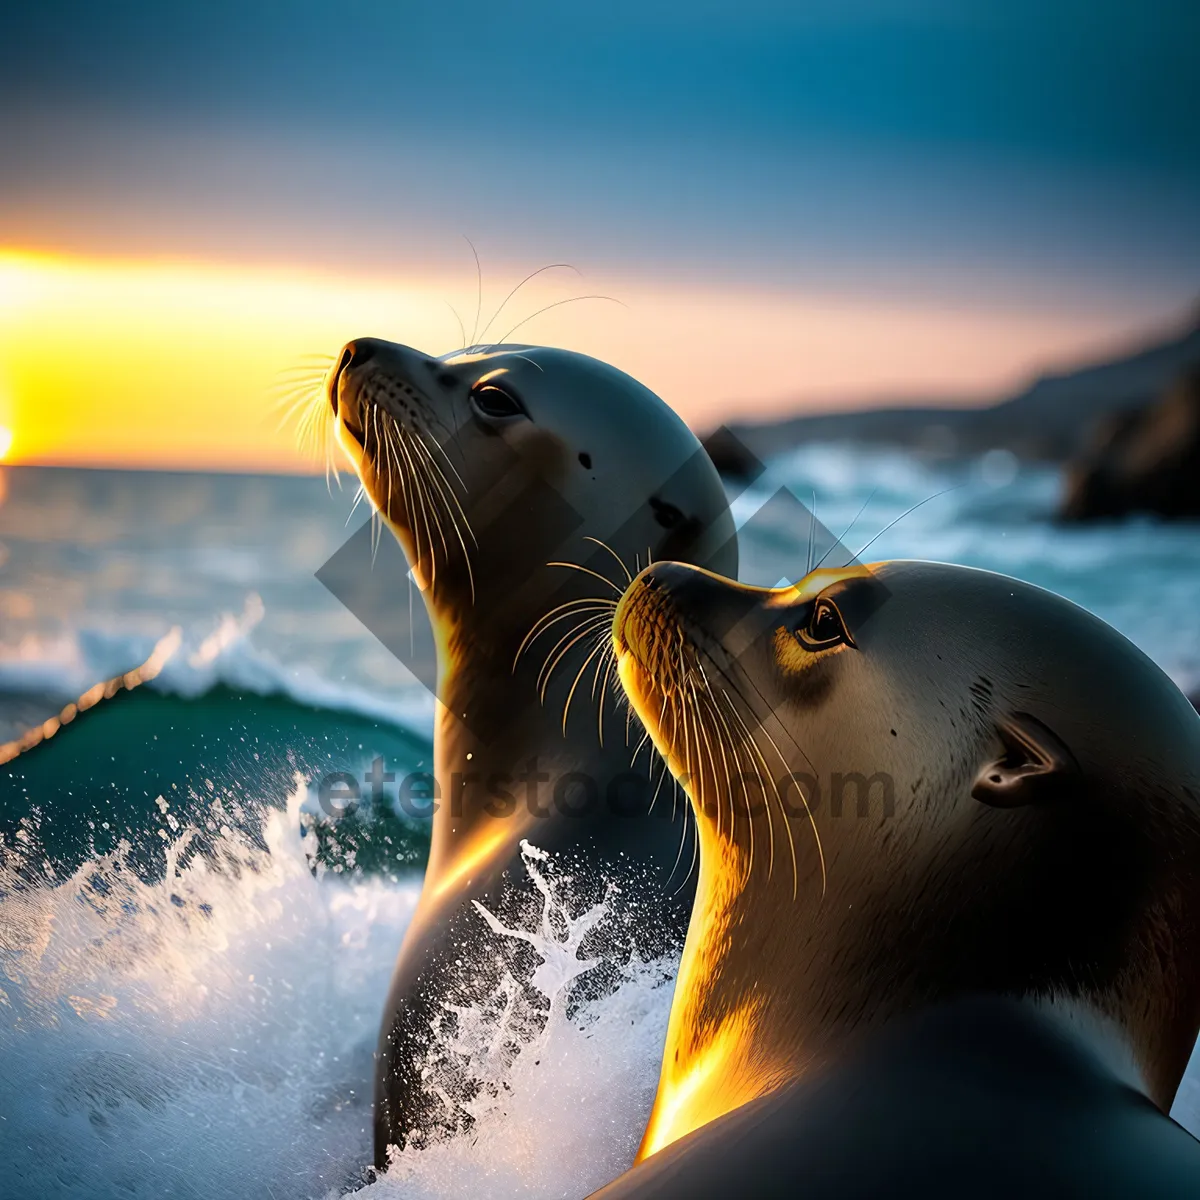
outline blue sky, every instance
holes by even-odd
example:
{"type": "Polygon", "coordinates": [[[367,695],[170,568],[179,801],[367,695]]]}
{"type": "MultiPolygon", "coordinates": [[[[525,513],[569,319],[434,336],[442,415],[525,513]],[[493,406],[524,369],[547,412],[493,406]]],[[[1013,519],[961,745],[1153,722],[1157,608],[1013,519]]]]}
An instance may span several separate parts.
{"type": "Polygon", "coordinates": [[[1200,75],[1200,5],[1193,0],[987,0],[820,0],[786,3],[413,4],[360,0],[217,3],[28,4],[6,14],[0,44],[0,147],[7,165],[0,191],[0,240],[70,250],[301,262],[359,272],[462,264],[467,234],[491,264],[524,268],[559,259],[677,281],[939,304],[960,309],[1042,311],[1152,325],[1200,297],[1200,75]]]}

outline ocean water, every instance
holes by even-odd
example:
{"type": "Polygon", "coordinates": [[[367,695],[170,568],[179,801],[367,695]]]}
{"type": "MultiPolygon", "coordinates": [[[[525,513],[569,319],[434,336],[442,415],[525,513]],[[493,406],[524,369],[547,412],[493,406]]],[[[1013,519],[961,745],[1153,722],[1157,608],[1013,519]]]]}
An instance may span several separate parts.
{"type": "MultiPolygon", "coordinates": [[[[331,822],[317,804],[313,781],[333,769],[360,773],[376,755],[400,771],[429,763],[432,700],[407,670],[315,577],[365,518],[325,480],[7,468],[0,477],[0,726],[0,836],[0,1195],[16,1197],[326,1197],[357,1190],[370,1197],[583,1197],[628,1165],[654,1092],[673,963],[634,963],[604,1003],[569,1005],[579,933],[606,911],[580,912],[554,865],[529,847],[525,867],[542,882],[548,918],[532,931],[548,964],[532,994],[511,980],[486,1003],[455,1015],[438,1053],[476,1076],[472,1135],[402,1155],[380,1179],[369,1174],[371,1057],[392,962],[418,895],[425,831],[419,823],[369,812],[331,822]]],[[[818,557],[836,535],[848,556],[929,558],[996,569],[1055,590],[1092,610],[1131,638],[1187,690],[1200,686],[1200,528],[1141,521],[1067,529],[1051,519],[1060,480],[1051,468],[1021,466],[1002,453],[936,467],[897,453],[822,445],[778,458],[750,490],[730,487],[742,536],[743,578],[765,584],[802,574],[815,507],[818,557]]],[[[1191,1070],[1174,1115],[1200,1131],[1200,1072],[1191,1070]]],[[[507,933],[480,914],[480,952],[507,933]]]]}

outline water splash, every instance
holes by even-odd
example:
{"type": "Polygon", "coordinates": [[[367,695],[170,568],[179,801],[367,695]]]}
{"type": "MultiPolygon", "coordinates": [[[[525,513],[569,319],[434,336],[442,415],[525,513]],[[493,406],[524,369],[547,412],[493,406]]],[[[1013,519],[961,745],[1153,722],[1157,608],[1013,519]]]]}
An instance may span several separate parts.
{"type": "Polygon", "coordinates": [[[440,1134],[420,1146],[394,1154],[386,1175],[359,1194],[374,1200],[430,1200],[448,1196],[485,1195],[490,1198],[586,1196],[631,1165],[652,1102],[669,1010],[674,961],[630,961],[621,966],[615,988],[579,1001],[573,985],[604,961],[582,953],[586,939],[610,917],[609,898],[575,915],[570,902],[570,876],[555,877],[551,857],[525,841],[521,847],[523,866],[541,896],[541,917],[528,928],[508,927],[477,901],[476,909],[494,937],[531,946],[540,963],[527,981],[505,971],[482,1003],[446,1005],[425,1070],[427,1079],[448,1105],[467,1118],[468,1133],[440,1134]]]}
{"type": "MultiPolygon", "coordinates": [[[[5,1195],[30,1200],[54,1197],[333,1197],[361,1185],[370,1156],[371,1079],[379,1016],[395,956],[420,890],[416,879],[397,884],[324,872],[309,859],[298,786],[285,811],[269,811],[252,833],[239,829],[214,801],[215,850],[197,852],[197,830],[165,815],[162,877],[148,883],[135,871],[125,844],[59,878],[46,866],[31,830],[0,855],[0,1126],[5,1195]]],[[[615,993],[575,1008],[561,1001],[594,961],[578,953],[585,934],[603,925],[604,911],[572,915],[567,884],[532,846],[525,861],[541,881],[542,921],[530,930],[480,925],[496,941],[529,936],[546,952],[535,988],[509,977],[478,1002],[448,1011],[429,1068],[450,1102],[462,1103],[460,1079],[472,1078],[471,1132],[400,1156],[386,1175],[365,1190],[372,1197],[583,1196],[629,1165],[652,1098],[670,998],[671,964],[631,964],[615,993]]]]}

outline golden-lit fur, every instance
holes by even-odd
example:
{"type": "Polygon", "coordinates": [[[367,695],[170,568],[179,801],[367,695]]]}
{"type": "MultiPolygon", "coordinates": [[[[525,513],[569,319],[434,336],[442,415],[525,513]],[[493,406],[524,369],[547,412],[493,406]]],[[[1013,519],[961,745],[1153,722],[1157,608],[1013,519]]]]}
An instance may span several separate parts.
{"type": "Polygon", "coordinates": [[[970,993],[996,993],[1085,1010],[1117,1031],[1151,1100],[1169,1109],[1200,1023],[1200,719],[1170,680],[1120,635],[1063,599],[995,574],[935,564],[889,563],[812,573],[793,589],[751,589],[679,564],[657,564],[635,578],[618,607],[612,632],[622,685],[662,755],[691,798],[699,829],[700,881],[670,1021],[658,1093],[639,1159],[838,1054],[848,1039],[912,1008],[970,993]],[[1022,807],[993,808],[972,793],[983,767],[1007,753],[1001,731],[1012,713],[1030,714],[1068,747],[1080,777],[1022,807]],[[844,614],[845,637],[815,648],[805,629],[823,598],[844,614]],[[828,781],[864,780],[848,810],[828,781]]]}

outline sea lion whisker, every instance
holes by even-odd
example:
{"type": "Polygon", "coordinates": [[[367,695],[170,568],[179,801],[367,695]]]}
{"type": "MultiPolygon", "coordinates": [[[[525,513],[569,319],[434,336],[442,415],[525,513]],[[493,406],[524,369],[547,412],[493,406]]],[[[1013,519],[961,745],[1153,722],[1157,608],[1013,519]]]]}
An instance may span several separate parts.
{"type": "Polygon", "coordinates": [[[524,652],[545,632],[555,624],[572,616],[587,611],[604,611],[610,613],[616,609],[616,602],[602,598],[580,597],[557,606],[541,616],[526,634],[514,656],[513,669],[514,672],[524,652]]]}
{"type": "MultiPolygon", "coordinates": [[[[766,791],[766,786],[762,773],[758,771],[758,763],[754,762],[755,768],[758,774],[760,783],[763,787],[763,793],[764,809],[767,817],[769,845],[768,880],[773,876],[774,850],[774,823],[770,808],[766,791]]],[[[750,743],[751,752],[761,760],[763,769],[766,773],[766,779],[772,783],[784,822],[784,828],[788,833],[791,844],[791,833],[787,823],[786,813],[776,787],[771,779],[769,769],[756,743],[747,730],[746,735],[750,743]]],[[[791,847],[794,881],[795,888],[797,875],[793,842],[791,847]]],[[[742,727],[746,728],[743,720],[742,727]]],[[[745,782],[743,778],[743,787],[745,782]]]]}
{"type": "MultiPolygon", "coordinates": [[[[737,814],[733,807],[733,787],[729,786],[727,799],[730,806],[730,837],[735,835],[737,827],[737,814]]],[[[746,815],[750,816],[750,795],[745,785],[745,779],[742,778],[742,790],[745,795],[746,805],[746,815]]],[[[695,693],[695,689],[692,689],[692,694],[696,719],[700,718],[700,699],[695,693]]],[[[719,792],[714,807],[718,816],[718,836],[720,836],[720,829],[721,795],[719,792]]],[[[754,838],[754,822],[750,822],[750,839],[754,838]]],[[[754,846],[751,845],[750,852],[754,858],[754,846]]],[[[716,770],[714,763],[713,773],[715,776],[716,770]]]]}
{"type": "Polygon", "coordinates": [[[570,688],[563,708],[562,727],[563,736],[566,737],[566,729],[570,706],[577,687],[588,665],[596,655],[602,652],[608,641],[601,638],[585,658],[578,671],[570,688]]]}
{"type": "Polygon", "coordinates": [[[875,488],[867,497],[841,536],[829,545],[826,551],[816,563],[813,570],[818,570],[835,547],[843,544],[846,538],[859,520],[879,489],[875,488]]]}
{"type": "MultiPolygon", "coordinates": [[[[595,628],[608,627],[609,615],[605,610],[591,611],[585,609],[560,614],[538,631],[537,636],[548,631],[552,626],[566,620],[575,619],[568,631],[562,635],[559,642],[548,653],[539,672],[539,683],[546,663],[561,643],[573,633],[583,628],[595,628]]],[[[528,644],[532,644],[532,640],[527,633],[528,644]]],[[[514,659],[514,672],[518,661],[514,659]]]]}
{"type": "MultiPolygon", "coordinates": [[[[754,755],[754,746],[753,739],[744,722],[739,720],[741,736],[736,738],[739,747],[738,760],[738,766],[743,769],[738,773],[749,813],[751,805],[742,755],[742,750],[749,751],[751,765],[755,770],[760,783],[764,788],[764,801],[765,799],[765,787],[759,767],[754,755]]],[[[729,696],[722,694],[727,706],[729,703],[729,696]]],[[[739,715],[734,710],[733,714],[735,718],[739,715]]]]}
{"type": "Polygon", "coordinates": [[[266,392],[272,396],[285,393],[290,389],[301,388],[322,383],[327,378],[329,371],[328,365],[288,368],[275,372],[271,382],[266,385],[266,392]]]}
{"type": "Polygon", "coordinates": [[[307,387],[290,405],[280,418],[277,428],[281,431],[289,424],[295,423],[297,444],[303,448],[315,440],[318,430],[322,428],[321,419],[327,410],[320,392],[313,387],[307,387]]]}
{"type": "MultiPolygon", "coordinates": [[[[406,472],[402,469],[399,441],[401,436],[398,425],[393,422],[389,429],[387,443],[389,469],[399,479],[403,501],[407,528],[413,533],[415,543],[416,515],[414,509],[411,485],[408,480],[406,472]]],[[[409,598],[410,610],[412,603],[411,589],[412,581],[411,569],[408,575],[409,583],[409,598]]],[[[410,638],[413,633],[410,621],[410,638]]]]}
{"type": "Polygon", "coordinates": [[[623,596],[623,589],[619,588],[613,581],[593,570],[580,564],[563,561],[550,561],[546,565],[550,567],[558,567],[576,570],[589,575],[602,582],[616,593],[618,597],[623,596]]]}
{"type": "Polygon", "coordinates": [[[544,306],[528,316],[514,326],[502,337],[490,345],[489,350],[504,344],[513,333],[543,313],[570,303],[586,300],[602,300],[616,303],[626,308],[623,302],[611,296],[596,294],[590,294],[567,298],[544,306]]]}
{"type": "Polygon", "coordinates": [[[689,678],[685,683],[686,693],[682,698],[686,704],[690,695],[688,708],[693,720],[696,736],[697,763],[703,779],[704,759],[701,752],[708,757],[714,784],[716,775],[715,760],[712,755],[699,701],[699,697],[694,678],[689,678]]]}
{"type": "Polygon", "coordinates": [[[639,754],[649,739],[650,735],[648,730],[646,730],[634,750],[630,760],[630,767],[633,767],[639,754]]]}
{"type": "Polygon", "coordinates": [[[965,485],[959,484],[947,488],[933,494],[913,505],[884,527],[842,565],[847,566],[852,562],[857,562],[870,546],[898,523],[919,508],[937,498],[960,488],[965,485]]]}
{"type": "MultiPolygon", "coordinates": [[[[448,569],[450,561],[449,542],[445,533],[446,514],[439,504],[420,460],[415,458],[412,452],[413,446],[409,444],[410,458],[414,460],[415,483],[423,508],[428,514],[428,520],[437,535],[442,548],[442,563],[448,569]]],[[[437,555],[430,538],[430,556],[436,567],[437,555]]],[[[471,600],[474,601],[473,579],[469,579],[471,586],[471,600]]],[[[469,558],[466,563],[470,573],[469,558]]],[[[451,525],[455,524],[451,515],[451,525]]],[[[461,534],[457,537],[461,544],[461,534]]],[[[454,532],[459,533],[455,527],[454,532]]]]}
{"type": "MultiPolygon", "coordinates": [[[[708,700],[707,696],[697,690],[695,684],[692,684],[692,719],[695,723],[697,734],[697,751],[701,741],[708,757],[708,762],[716,792],[714,807],[720,815],[721,792],[716,772],[716,757],[713,751],[714,739],[721,753],[721,766],[725,773],[726,783],[730,771],[724,745],[719,732],[709,726],[703,718],[704,714],[701,700],[708,700]]],[[[754,862],[754,827],[751,823],[750,834],[750,863],[754,862]]],[[[732,787],[730,787],[730,832],[732,837],[734,826],[732,787]]],[[[703,762],[700,762],[701,772],[701,791],[703,791],[703,762]]]]}
{"type": "MultiPolygon", "coordinates": [[[[407,527],[412,533],[415,547],[417,533],[416,520],[410,484],[405,473],[401,468],[399,440],[400,436],[399,426],[393,423],[389,431],[388,444],[389,465],[399,480],[404,507],[407,527]]],[[[408,612],[408,623],[410,639],[410,655],[415,653],[414,599],[413,594],[414,573],[412,563],[406,575],[408,612]]]]}
{"type": "MultiPolygon", "coordinates": [[[[772,824],[769,807],[767,801],[767,783],[763,773],[765,766],[765,761],[758,749],[757,745],[747,731],[746,747],[750,752],[750,761],[762,791],[763,800],[768,822],[768,828],[772,829],[772,824]]],[[[753,860],[753,832],[754,824],[752,816],[752,803],[749,798],[749,788],[743,772],[743,792],[747,802],[748,823],[750,828],[751,868],[753,860]]],[[[746,874],[749,878],[749,867],[746,874]]],[[[768,870],[768,879],[771,874],[768,870]]]]}
{"type": "MultiPolygon", "coordinates": [[[[651,799],[648,809],[648,814],[652,814],[659,795],[664,780],[669,772],[664,761],[660,757],[659,762],[663,768],[651,799]]],[[[682,845],[676,857],[675,866],[678,866],[679,855],[682,851],[682,845]]],[[[653,770],[654,760],[651,760],[651,771],[650,778],[653,778],[653,770]]],[[[674,865],[671,873],[673,876],[674,870],[674,865]]]]}
{"type": "Polygon", "coordinates": [[[385,438],[382,445],[386,468],[387,486],[384,514],[387,520],[391,521],[393,481],[395,476],[391,454],[390,438],[385,438]]]}
{"type": "MultiPolygon", "coordinates": [[[[460,526],[460,519],[465,524],[473,542],[478,545],[465,513],[452,493],[447,496],[448,482],[444,486],[431,472],[436,465],[423,442],[417,437],[410,440],[414,448],[424,451],[425,458],[416,460],[422,466],[423,484],[430,493],[431,503],[435,509],[434,492],[440,500],[442,509],[449,520],[453,531],[460,545],[467,574],[472,604],[475,599],[475,584],[470,552],[460,526]],[[453,507],[450,502],[451,497],[454,502],[453,507]]],[[[445,544],[444,534],[438,521],[439,534],[445,544]]],[[[444,547],[447,563],[449,559],[448,545],[444,547]]]]}
{"type": "Polygon", "coordinates": [[[288,407],[298,396],[304,401],[308,400],[315,391],[325,403],[324,388],[325,373],[289,380],[285,380],[269,386],[266,390],[271,400],[271,407],[275,412],[288,407]]]}
{"type": "Polygon", "coordinates": [[[382,520],[378,510],[372,510],[370,521],[371,567],[374,568],[382,533],[382,520]]]}
{"type": "MultiPolygon", "coordinates": [[[[600,677],[600,667],[602,662],[610,667],[615,663],[615,652],[612,648],[610,639],[608,639],[606,647],[608,651],[597,664],[593,679],[591,698],[596,700],[598,688],[601,702],[603,701],[608,685],[608,674],[606,670],[603,686],[600,677]]],[[[603,637],[608,638],[608,629],[600,631],[603,637]]]]}
{"type": "MultiPolygon", "coordinates": [[[[715,803],[719,806],[721,802],[720,790],[718,785],[716,763],[712,748],[712,739],[715,735],[720,747],[720,739],[704,720],[705,706],[701,704],[701,698],[708,700],[707,694],[697,688],[693,677],[690,688],[694,707],[694,713],[698,730],[702,734],[712,773],[714,786],[718,789],[715,803]]],[[[743,790],[745,795],[749,833],[749,858],[747,868],[748,873],[752,867],[754,856],[754,825],[750,799],[743,780],[743,790]]],[[[731,787],[729,787],[730,822],[731,836],[736,828],[736,821],[731,787]]],[[[722,747],[722,762],[728,784],[728,764],[722,747]]]]}
{"type": "MultiPolygon", "coordinates": [[[[434,477],[431,468],[436,465],[426,452],[426,459],[418,460],[423,478],[423,485],[430,495],[431,506],[437,511],[439,500],[441,509],[438,520],[439,537],[445,542],[442,514],[448,519],[453,533],[462,551],[463,563],[467,573],[471,602],[474,603],[476,594],[472,556],[461,526],[466,525],[467,534],[477,549],[478,543],[468,518],[453,493],[447,494],[450,485],[434,477]]],[[[449,562],[449,548],[444,545],[445,559],[449,562]]],[[[424,444],[413,443],[423,450],[424,444]]]]}
{"type": "Polygon", "coordinates": [[[410,431],[409,440],[412,448],[420,454],[419,461],[423,464],[425,477],[436,491],[454,526],[469,566],[469,554],[459,526],[460,519],[474,545],[478,548],[478,542],[476,537],[457,494],[432,454],[419,431],[410,431]]]}
{"type": "Polygon", "coordinates": [[[362,500],[366,495],[366,490],[365,485],[360,484],[358,489],[354,497],[353,502],[344,526],[348,526],[362,500]]]}
{"type": "Polygon", "coordinates": [[[551,663],[548,658],[542,669],[537,682],[540,700],[544,703],[549,683],[554,671],[565,656],[577,643],[589,634],[597,631],[606,623],[603,618],[594,618],[589,622],[585,622],[582,627],[577,626],[566,634],[551,652],[553,655],[560,645],[562,648],[551,663]]]}
{"type": "MultiPolygon", "coordinates": [[[[433,456],[419,430],[412,430],[411,441],[421,452],[429,464],[431,470],[435,471],[443,484],[447,495],[452,501],[474,544],[479,545],[476,537],[456,492],[439,464],[433,456]]],[[[447,464],[464,492],[468,491],[466,486],[454,465],[447,456],[447,464]]]]}
{"type": "Polygon", "coordinates": [[[810,525],[807,550],[805,575],[810,574],[813,568],[814,546],[816,519],[815,513],[816,507],[816,493],[814,488],[812,495],[812,504],[810,510],[810,525]]]}
{"type": "Polygon", "coordinates": [[[568,263],[552,263],[539,268],[526,276],[510,290],[479,334],[480,342],[484,339],[492,325],[500,315],[508,303],[524,285],[540,275],[554,269],[570,269],[580,274],[577,268],[568,263]]]}
{"type": "Polygon", "coordinates": [[[445,429],[447,441],[457,442],[456,430],[448,426],[433,414],[426,412],[426,418],[431,426],[426,432],[414,426],[408,431],[414,438],[420,441],[424,449],[432,453],[428,444],[425,440],[424,432],[429,433],[433,445],[454,475],[460,488],[466,493],[468,488],[457,468],[448,454],[441,438],[436,435],[432,426],[438,425],[445,429]]]}
{"type": "Polygon", "coordinates": [[[466,240],[472,252],[476,266],[477,278],[477,308],[472,330],[471,343],[475,344],[482,307],[482,272],[479,257],[476,249],[470,238],[464,235],[464,240],[466,240]]]}
{"type": "MultiPolygon", "coordinates": [[[[692,846],[692,859],[688,871],[675,894],[684,889],[692,876],[693,872],[698,872],[700,839],[698,829],[693,829],[692,846]]],[[[674,805],[678,800],[678,790],[677,781],[673,781],[673,815],[674,813],[674,805]]],[[[692,826],[685,820],[684,825],[685,833],[692,826]]]]}
{"type": "Polygon", "coordinates": [[[382,459],[386,481],[386,490],[384,503],[381,512],[382,522],[391,524],[392,520],[392,510],[393,488],[398,482],[398,475],[393,458],[391,444],[391,431],[394,423],[388,414],[380,409],[376,424],[377,445],[376,450],[377,460],[382,459]]]}
{"type": "MultiPolygon", "coordinates": [[[[375,563],[379,545],[382,535],[382,519],[378,508],[373,508],[371,520],[371,564],[373,569],[375,563]]],[[[379,442],[378,421],[379,410],[377,406],[371,410],[371,419],[364,429],[364,452],[370,456],[370,452],[368,444],[370,440],[370,431],[374,429],[376,448],[375,455],[370,457],[377,462],[379,442]]]]}
{"type": "MultiPolygon", "coordinates": [[[[398,426],[394,423],[390,426],[387,444],[389,470],[394,472],[400,483],[404,507],[406,526],[412,539],[416,561],[420,562],[419,541],[420,534],[412,491],[412,484],[401,463],[402,455],[399,443],[400,434],[398,426]]],[[[412,584],[413,576],[410,563],[408,577],[409,605],[411,614],[412,602],[412,584]]],[[[414,636],[410,621],[410,639],[414,636]]]]}
{"type": "MultiPolygon", "coordinates": [[[[712,716],[720,723],[720,729],[724,731],[724,739],[718,733],[718,744],[721,749],[725,771],[727,788],[732,794],[733,784],[728,763],[725,759],[725,742],[728,742],[730,753],[739,769],[738,775],[746,801],[748,816],[751,816],[751,804],[748,793],[744,772],[740,770],[742,765],[740,752],[736,746],[736,740],[728,721],[718,706],[710,687],[704,696],[712,716]]],[[[774,850],[773,823],[768,808],[768,843],[769,847],[768,866],[768,880],[773,873],[774,850]]],[[[751,855],[753,859],[753,841],[751,847],[751,855]]],[[[703,664],[699,665],[703,673],[703,664]]]]}
{"type": "MultiPolygon", "coordinates": [[[[414,521],[412,527],[417,565],[427,556],[429,561],[429,585],[432,590],[436,585],[437,558],[434,549],[428,504],[414,460],[402,431],[397,445],[408,467],[405,477],[406,481],[411,487],[414,511],[419,510],[419,521],[414,521]],[[425,535],[425,553],[422,553],[421,542],[422,527],[425,535]]],[[[442,539],[445,546],[444,534],[442,539]]]]}
{"type": "Polygon", "coordinates": [[[626,584],[632,583],[633,575],[620,556],[605,542],[601,539],[587,534],[584,539],[593,543],[602,548],[610,554],[616,562],[625,576],[626,584]]]}
{"type": "MultiPolygon", "coordinates": [[[[570,689],[566,693],[566,699],[563,704],[563,737],[566,738],[566,721],[571,711],[571,701],[575,696],[575,691],[590,663],[605,648],[605,638],[600,636],[584,658],[579,670],[575,672],[575,678],[571,683],[570,689]]],[[[592,630],[593,637],[598,634],[599,630],[592,630]]]]}
{"type": "MultiPolygon", "coordinates": [[[[450,559],[449,543],[444,532],[444,520],[448,517],[464,554],[464,561],[468,571],[472,603],[474,599],[474,587],[469,555],[454,518],[454,514],[443,505],[439,506],[434,484],[430,477],[426,460],[416,455],[420,444],[410,431],[404,439],[406,458],[410,464],[423,512],[427,514],[425,520],[427,531],[431,522],[442,547],[443,562],[448,566],[450,559]]],[[[430,535],[430,554],[436,577],[436,556],[430,535]]]]}
{"type": "MultiPolygon", "coordinates": [[[[307,399],[301,402],[305,407],[296,425],[296,442],[306,452],[314,451],[319,437],[326,441],[333,423],[322,420],[327,410],[319,393],[312,393],[307,399]]],[[[294,408],[287,419],[295,420],[297,410],[294,408]]]]}
{"type": "Polygon", "coordinates": [[[454,316],[458,325],[460,333],[459,345],[465,347],[467,340],[464,324],[460,315],[454,305],[448,301],[444,301],[454,316]]]}
{"type": "Polygon", "coordinates": [[[545,374],[543,366],[528,356],[515,351],[508,351],[505,357],[514,357],[528,364],[536,369],[540,373],[545,374]]]}
{"type": "Polygon", "coordinates": [[[275,399],[272,405],[272,411],[280,414],[276,428],[280,430],[298,418],[303,422],[311,420],[310,409],[314,407],[314,399],[324,407],[324,399],[319,388],[320,380],[293,385],[275,399]]]}
{"type": "MultiPolygon", "coordinates": [[[[393,421],[388,431],[388,510],[391,515],[391,478],[393,474],[400,484],[400,492],[404,507],[404,522],[409,530],[413,530],[413,544],[416,545],[416,513],[413,501],[413,488],[403,467],[400,444],[401,440],[400,426],[393,421]]],[[[408,579],[408,599],[409,617],[412,617],[413,599],[413,575],[412,564],[409,564],[408,579]]],[[[409,642],[415,637],[412,620],[409,620],[408,629],[409,642]]]]}
{"type": "Polygon", "coordinates": [[[325,479],[327,492],[332,499],[331,474],[340,492],[342,488],[339,470],[337,466],[336,457],[332,438],[327,438],[326,445],[325,468],[325,479]]]}
{"type": "MultiPolygon", "coordinates": [[[[827,892],[827,869],[823,846],[813,813],[806,797],[801,791],[801,797],[814,837],[820,864],[822,880],[822,897],[827,892]]],[[[798,895],[798,867],[795,856],[794,840],[790,826],[787,822],[786,809],[776,787],[776,796],[779,803],[791,846],[793,869],[793,899],[798,895]]],[[[750,748],[761,758],[765,768],[766,763],[756,741],[736,707],[730,702],[729,707],[732,714],[742,726],[746,733],[750,748]]],[[[760,721],[757,726],[769,740],[786,771],[789,767],[785,758],[764,724],[760,721]]],[[[811,762],[805,753],[805,761],[811,762]]],[[[753,712],[753,709],[747,706],[748,711],[753,712]]]]}
{"type": "MultiPolygon", "coordinates": [[[[754,716],[760,728],[764,728],[765,717],[760,721],[757,709],[749,701],[731,675],[710,659],[725,685],[745,706],[747,712],[754,716]]],[[[773,711],[771,704],[750,675],[743,670],[742,675],[762,704],[761,711],[769,717],[773,711]]],[[[793,734],[785,728],[788,738],[797,751],[815,772],[815,767],[807,753],[793,734]]],[[[787,768],[786,760],[781,759],[787,768]]]]}
{"type": "MultiPolygon", "coordinates": [[[[685,704],[675,704],[672,709],[677,709],[684,734],[684,752],[685,770],[690,782],[694,780],[701,808],[706,808],[706,798],[704,794],[704,780],[702,770],[694,769],[700,764],[698,732],[695,737],[696,745],[695,752],[692,747],[695,718],[695,713],[685,704]],[[692,721],[687,720],[692,716],[692,721]]],[[[716,807],[717,816],[718,838],[721,830],[720,809],[719,803],[716,807]]]]}
{"type": "MultiPolygon", "coordinates": [[[[603,721],[606,696],[610,687],[612,671],[616,665],[616,657],[606,630],[601,632],[608,652],[603,658],[605,665],[603,681],[600,685],[600,692],[598,708],[598,738],[600,746],[604,746],[603,733],[603,721]]],[[[599,680],[600,666],[598,660],[596,670],[596,679],[599,680]]],[[[595,694],[593,690],[593,699],[595,694]]],[[[595,680],[593,686],[595,688],[595,680]]]]}
{"type": "Polygon", "coordinates": [[[267,394],[273,398],[275,408],[285,407],[290,399],[301,394],[306,397],[311,391],[319,389],[327,374],[324,370],[318,372],[310,371],[301,376],[278,380],[267,387],[267,394]]]}

